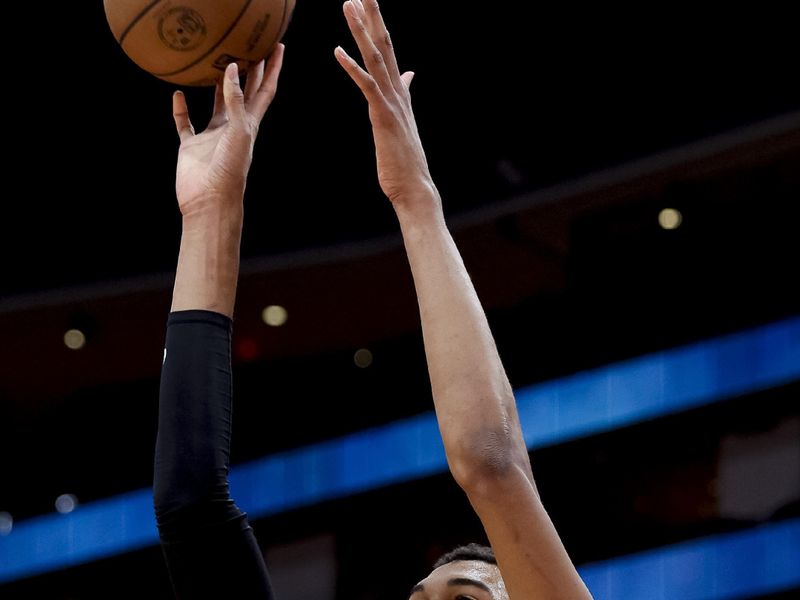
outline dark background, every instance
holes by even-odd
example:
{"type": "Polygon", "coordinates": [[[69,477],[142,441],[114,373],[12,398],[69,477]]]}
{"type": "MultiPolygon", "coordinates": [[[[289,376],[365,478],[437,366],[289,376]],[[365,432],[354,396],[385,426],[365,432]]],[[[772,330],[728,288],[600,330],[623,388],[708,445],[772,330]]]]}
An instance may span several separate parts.
{"type": "MultiPolygon", "coordinates": [[[[796,71],[796,41],[782,29],[793,21],[778,13],[726,10],[725,14],[681,13],[666,5],[654,5],[645,13],[526,7],[526,3],[504,3],[501,8],[442,1],[420,6],[388,1],[383,8],[392,29],[401,68],[415,70],[414,95],[420,128],[434,174],[451,215],[500,200],[521,189],[534,189],[793,110],[800,104],[796,71]],[[518,183],[510,184],[505,171],[515,172],[518,183]]],[[[7,109],[7,180],[23,185],[4,205],[3,256],[25,257],[8,261],[0,294],[40,289],[172,269],[178,233],[177,213],[173,197],[174,158],[178,146],[171,118],[171,85],[148,75],[123,55],[106,25],[101,1],[50,4],[41,15],[33,4],[12,7],[9,23],[35,23],[37,35],[26,50],[25,71],[10,70],[7,85],[14,99],[7,109]]],[[[376,188],[368,123],[362,98],[333,58],[333,48],[340,44],[355,54],[337,1],[299,1],[285,39],[288,48],[280,92],[264,124],[251,177],[245,257],[369,237],[394,230],[393,218],[376,188]]],[[[210,94],[204,90],[191,95],[194,123],[201,128],[210,111],[210,94]]]]}
{"type": "MultiPolygon", "coordinates": [[[[413,94],[421,135],[453,229],[485,305],[512,383],[519,386],[800,313],[797,288],[800,107],[796,43],[788,16],[761,9],[705,14],[656,3],[639,12],[443,2],[421,5],[385,0],[382,5],[403,68],[416,71],[413,94]],[[656,216],[666,205],[681,209],[685,224],[673,233],[659,229],[656,216]],[[613,185],[586,178],[614,168],[613,185]]],[[[158,368],[180,231],[173,181],[177,141],[171,117],[171,86],[142,71],[121,52],[106,25],[101,1],[9,6],[9,22],[31,32],[6,74],[5,179],[8,185],[2,212],[0,312],[3,473],[0,506],[20,520],[51,511],[54,497],[69,491],[85,502],[150,484],[157,403],[158,368]],[[91,333],[86,350],[72,354],[59,342],[65,328],[76,325],[91,333]]],[[[300,0],[285,39],[288,49],[278,95],[261,129],[247,191],[242,281],[235,334],[237,403],[233,455],[236,462],[328,438],[430,409],[430,396],[413,293],[390,206],[378,190],[365,103],[332,56],[336,44],[353,51],[338,2],[300,0]],[[279,331],[258,329],[260,307],[277,302],[287,305],[291,320],[279,331]],[[376,360],[368,370],[353,367],[353,351],[369,346],[376,360]],[[255,355],[241,352],[245,341],[256,343],[255,355]]],[[[707,409],[537,451],[531,457],[543,497],[575,561],[582,563],[749,525],[720,516],[713,493],[720,440],[734,432],[764,431],[797,414],[797,384],[707,409]]],[[[323,534],[335,538],[339,598],[402,597],[440,551],[483,534],[460,492],[445,475],[275,517],[254,524],[264,547],[323,534]]],[[[159,552],[153,549],[8,586],[7,593],[26,597],[103,598],[122,580],[129,596],[166,597],[168,587],[159,552]]],[[[187,90],[195,124],[201,128],[210,111],[210,90],[187,90]]],[[[773,518],[796,514],[796,505],[783,508],[773,518]]]]}

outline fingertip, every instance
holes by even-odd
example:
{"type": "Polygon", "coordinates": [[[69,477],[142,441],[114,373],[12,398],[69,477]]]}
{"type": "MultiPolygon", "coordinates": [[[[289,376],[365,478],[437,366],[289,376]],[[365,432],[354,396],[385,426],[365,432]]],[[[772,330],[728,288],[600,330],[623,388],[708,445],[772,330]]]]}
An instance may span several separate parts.
{"type": "Polygon", "coordinates": [[[274,61],[283,58],[285,51],[285,44],[281,43],[278,43],[270,55],[269,58],[270,61],[274,61]]]}
{"type": "Polygon", "coordinates": [[[237,62],[232,62],[227,65],[225,72],[225,77],[231,82],[239,86],[239,70],[237,62]]]}
{"type": "Polygon", "coordinates": [[[336,58],[342,60],[350,62],[352,60],[348,53],[340,46],[337,46],[334,50],[334,54],[336,58]]]}
{"type": "Polygon", "coordinates": [[[172,96],[172,100],[173,110],[176,110],[180,108],[185,106],[186,102],[185,101],[185,96],[181,90],[175,90],[172,96]]]}

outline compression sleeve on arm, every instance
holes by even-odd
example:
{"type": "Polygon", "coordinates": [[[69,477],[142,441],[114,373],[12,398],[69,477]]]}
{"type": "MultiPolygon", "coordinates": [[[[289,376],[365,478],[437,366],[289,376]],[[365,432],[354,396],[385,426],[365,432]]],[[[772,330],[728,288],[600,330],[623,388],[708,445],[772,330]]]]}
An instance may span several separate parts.
{"type": "Polygon", "coordinates": [[[178,598],[245,598],[272,599],[272,594],[263,557],[247,518],[230,497],[228,480],[232,409],[231,320],[222,314],[201,310],[176,311],[169,315],[159,397],[158,435],[156,445],[154,483],[154,507],[163,550],[173,587],[178,598]]]}

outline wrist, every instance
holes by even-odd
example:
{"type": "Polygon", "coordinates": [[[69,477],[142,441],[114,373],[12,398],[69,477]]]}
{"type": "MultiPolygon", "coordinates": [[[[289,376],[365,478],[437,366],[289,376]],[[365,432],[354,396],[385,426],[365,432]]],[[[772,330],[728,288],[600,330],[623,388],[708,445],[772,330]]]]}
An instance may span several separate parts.
{"type": "Polygon", "coordinates": [[[431,223],[443,223],[444,219],[441,200],[438,191],[434,185],[430,184],[415,191],[391,199],[393,208],[401,226],[431,223]]]}
{"type": "Polygon", "coordinates": [[[184,215],[178,262],[173,293],[172,311],[195,309],[209,310],[232,317],[239,266],[243,219],[240,211],[233,210],[219,211],[207,210],[184,215]]]}
{"type": "Polygon", "coordinates": [[[210,204],[182,214],[182,229],[184,234],[195,232],[202,234],[214,232],[227,235],[240,235],[243,224],[243,207],[241,202],[235,204],[226,204],[222,206],[218,204],[210,204]]]}

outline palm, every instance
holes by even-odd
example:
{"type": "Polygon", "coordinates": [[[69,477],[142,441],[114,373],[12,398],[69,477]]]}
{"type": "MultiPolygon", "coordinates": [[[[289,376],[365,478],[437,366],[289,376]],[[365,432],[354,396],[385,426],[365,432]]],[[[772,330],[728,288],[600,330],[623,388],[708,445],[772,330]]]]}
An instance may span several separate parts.
{"type": "Polygon", "coordinates": [[[185,214],[194,209],[200,199],[219,196],[233,185],[243,184],[251,161],[251,144],[252,134],[246,129],[238,128],[229,122],[216,126],[213,121],[205,131],[191,138],[181,145],[179,153],[176,174],[176,191],[181,212],[185,214]]]}
{"type": "Polygon", "coordinates": [[[217,203],[237,198],[241,198],[252,159],[253,146],[259,125],[275,94],[285,48],[280,43],[271,55],[265,67],[264,60],[249,69],[244,90],[238,84],[237,70],[231,67],[227,72],[224,80],[217,84],[213,113],[206,130],[196,135],[190,119],[184,95],[178,91],[173,98],[173,115],[181,142],[176,171],[176,191],[179,207],[183,216],[204,210],[209,203],[217,203]]]}

